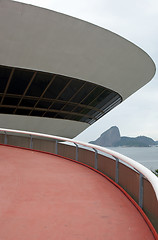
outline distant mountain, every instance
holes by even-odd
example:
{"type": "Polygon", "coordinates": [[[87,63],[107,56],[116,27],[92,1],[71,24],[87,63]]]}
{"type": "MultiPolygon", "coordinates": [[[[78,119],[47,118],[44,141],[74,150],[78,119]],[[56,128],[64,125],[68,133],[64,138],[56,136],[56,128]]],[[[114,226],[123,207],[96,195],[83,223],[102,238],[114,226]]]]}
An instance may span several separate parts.
{"type": "Polygon", "coordinates": [[[95,144],[101,146],[105,146],[109,147],[113,146],[118,142],[121,140],[119,128],[118,130],[118,127],[114,126],[112,127],[103,133],[102,133],[100,137],[94,141],[92,141],[89,143],[95,144]]]}
{"type": "Polygon", "coordinates": [[[144,136],[140,136],[135,138],[125,137],[121,137],[121,140],[115,145],[118,146],[126,146],[141,147],[147,147],[151,146],[156,145],[155,141],[152,139],[144,136]]]}
{"type": "Polygon", "coordinates": [[[151,138],[144,136],[140,136],[133,138],[124,136],[122,137],[120,136],[120,132],[118,127],[114,126],[112,127],[103,133],[102,133],[100,137],[94,141],[91,141],[90,143],[105,147],[115,147],[119,146],[136,147],[147,147],[151,146],[158,145],[158,141],[155,141],[151,138]]]}

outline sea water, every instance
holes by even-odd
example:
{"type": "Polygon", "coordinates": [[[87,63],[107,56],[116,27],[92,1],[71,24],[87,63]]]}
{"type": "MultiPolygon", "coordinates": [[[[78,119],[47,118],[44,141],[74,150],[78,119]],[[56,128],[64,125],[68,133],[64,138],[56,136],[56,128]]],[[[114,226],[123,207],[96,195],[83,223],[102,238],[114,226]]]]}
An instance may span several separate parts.
{"type": "MultiPolygon", "coordinates": [[[[152,171],[156,171],[154,170],[158,169],[158,147],[154,146],[152,147],[107,147],[105,148],[110,149],[121,154],[130,158],[138,162],[146,167],[152,171]]],[[[80,147],[88,150],[93,151],[92,148],[86,147],[80,145],[80,147]]],[[[106,156],[111,157],[109,154],[104,153],[100,151],[97,152],[106,156]]],[[[127,164],[125,163],[124,163],[125,165],[127,164]]],[[[69,144],[70,146],[70,143],[69,144]]]]}
{"type": "Polygon", "coordinates": [[[154,147],[156,146],[152,147],[118,147],[108,148],[110,149],[117,152],[122,154],[140,163],[149,169],[153,171],[156,171],[154,170],[158,169],[158,147],[154,147]]]}

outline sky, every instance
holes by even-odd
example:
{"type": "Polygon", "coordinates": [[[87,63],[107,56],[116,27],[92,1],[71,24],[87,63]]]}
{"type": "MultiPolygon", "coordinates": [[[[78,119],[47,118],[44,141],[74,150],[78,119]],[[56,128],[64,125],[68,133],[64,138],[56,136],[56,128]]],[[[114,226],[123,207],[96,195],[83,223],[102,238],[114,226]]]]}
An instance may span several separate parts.
{"type": "MultiPolygon", "coordinates": [[[[158,67],[158,0],[80,0],[17,0],[17,1],[26,3],[50,9],[59,12],[87,21],[116,33],[134,43],[148,53],[155,63],[157,69],[158,67]]],[[[121,136],[127,136],[134,137],[142,135],[150,137],[158,141],[158,74],[156,73],[154,77],[150,82],[104,116],[78,136],[76,139],[87,142],[98,138],[101,134],[112,126],[119,126],[121,136]]]]}

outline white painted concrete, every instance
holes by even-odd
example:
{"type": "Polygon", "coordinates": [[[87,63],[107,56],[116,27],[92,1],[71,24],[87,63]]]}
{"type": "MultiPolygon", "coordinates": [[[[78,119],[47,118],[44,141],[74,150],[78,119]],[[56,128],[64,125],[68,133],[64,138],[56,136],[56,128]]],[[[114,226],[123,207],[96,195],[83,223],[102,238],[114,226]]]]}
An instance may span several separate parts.
{"type": "Polygon", "coordinates": [[[89,125],[89,124],[76,121],[68,120],[57,119],[47,118],[35,117],[25,116],[6,114],[0,114],[0,127],[3,128],[17,129],[20,130],[30,131],[43,133],[44,132],[48,134],[54,134],[58,136],[65,136],[71,138],[75,137],[76,136],[81,132],[86,129],[89,125]]]}
{"type": "Polygon", "coordinates": [[[153,76],[155,72],[155,65],[149,56],[143,51],[132,43],[117,35],[109,31],[88,23],[69,16],[52,11],[8,0],[0,0],[0,65],[16,66],[22,68],[31,69],[60,74],[96,83],[111,89],[117,92],[125,99],[148,82],[153,76]]]}
{"type": "MultiPolygon", "coordinates": [[[[95,83],[116,91],[125,99],[144,85],[152,78],[155,72],[155,66],[152,60],[143,50],[121,37],[107,30],[101,28],[94,25],[72,17],[52,11],[17,2],[13,2],[9,0],[0,0],[0,65],[30,69],[59,74],[95,83]]],[[[89,124],[71,121],[55,119],[43,119],[33,117],[13,116],[0,114],[0,126],[3,127],[50,133],[57,135],[70,137],[75,136],[86,128],[89,124]]]]}

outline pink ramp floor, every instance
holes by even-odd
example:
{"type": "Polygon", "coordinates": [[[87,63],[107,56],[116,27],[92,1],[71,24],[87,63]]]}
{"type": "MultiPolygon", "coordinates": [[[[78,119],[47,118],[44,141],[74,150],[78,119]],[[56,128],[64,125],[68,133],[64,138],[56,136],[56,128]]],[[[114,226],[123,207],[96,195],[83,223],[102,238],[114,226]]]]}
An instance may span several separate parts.
{"type": "Polygon", "coordinates": [[[49,154],[6,146],[0,146],[0,240],[93,240],[111,240],[115,239],[128,240],[149,240],[154,238],[143,218],[138,211],[122,192],[105,178],[91,169],[71,161],[49,154]]]}

